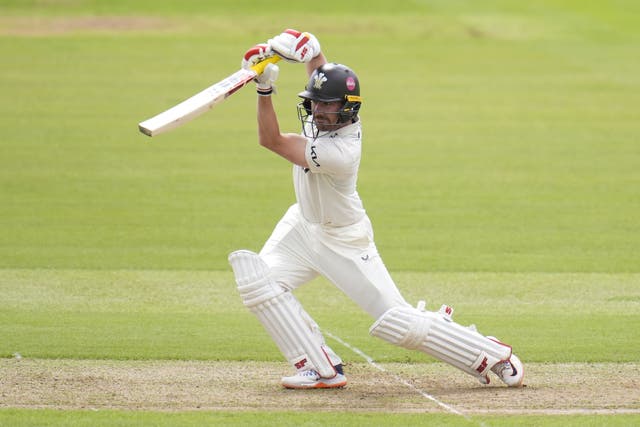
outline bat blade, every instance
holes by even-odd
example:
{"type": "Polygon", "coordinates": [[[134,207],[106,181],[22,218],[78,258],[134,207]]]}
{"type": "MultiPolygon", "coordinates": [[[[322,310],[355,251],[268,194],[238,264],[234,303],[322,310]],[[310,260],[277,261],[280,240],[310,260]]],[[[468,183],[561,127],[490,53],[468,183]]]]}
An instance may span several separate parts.
{"type": "Polygon", "coordinates": [[[256,72],[247,70],[240,70],[219,82],[207,88],[169,109],[149,119],[139,123],[139,130],[143,133],[152,137],[168,131],[194,119],[224,100],[256,77],[256,72]]]}
{"type": "Polygon", "coordinates": [[[275,63],[281,59],[277,56],[273,56],[262,61],[254,66],[249,70],[242,69],[167,110],[138,124],[139,131],[144,134],[151,137],[161,134],[176,128],[190,121],[199,116],[224,100],[243,87],[257,76],[263,72],[265,66],[269,63],[275,63]]]}

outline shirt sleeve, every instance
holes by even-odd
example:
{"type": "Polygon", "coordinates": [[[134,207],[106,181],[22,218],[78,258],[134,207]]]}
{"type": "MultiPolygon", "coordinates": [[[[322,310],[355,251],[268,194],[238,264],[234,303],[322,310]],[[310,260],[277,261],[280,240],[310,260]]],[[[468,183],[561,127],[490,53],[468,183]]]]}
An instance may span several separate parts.
{"type": "Polygon", "coordinates": [[[314,173],[337,174],[342,174],[351,173],[358,167],[360,154],[360,148],[358,141],[336,137],[337,138],[308,139],[305,154],[309,171],[314,173]]]}

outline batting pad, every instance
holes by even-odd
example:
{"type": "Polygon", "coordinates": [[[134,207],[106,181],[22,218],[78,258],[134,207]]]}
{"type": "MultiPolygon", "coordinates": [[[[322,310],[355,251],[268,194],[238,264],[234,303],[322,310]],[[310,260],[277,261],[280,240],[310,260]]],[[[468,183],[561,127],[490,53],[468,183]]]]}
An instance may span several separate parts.
{"type": "Polygon", "coordinates": [[[269,267],[259,255],[251,251],[241,250],[230,253],[229,260],[234,272],[238,289],[245,306],[255,314],[275,342],[282,353],[293,366],[300,371],[315,369],[322,377],[331,378],[337,374],[327,352],[334,353],[325,346],[323,337],[315,323],[304,310],[296,298],[289,292],[285,290],[269,277],[269,267]]]}
{"type": "Polygon", "coordinates": [[[410,306],[394,307],[385,313],[370,327],[370,334],[396,345],[413,350],[420,350],[465,372],[482,379],[486,377],[490,368],[500,361],[509,359],[512,351],[511,347],[488,338],[469,328],[464,327],[452,321],[450,317],[445,314],[419,310],[410,306]]]}

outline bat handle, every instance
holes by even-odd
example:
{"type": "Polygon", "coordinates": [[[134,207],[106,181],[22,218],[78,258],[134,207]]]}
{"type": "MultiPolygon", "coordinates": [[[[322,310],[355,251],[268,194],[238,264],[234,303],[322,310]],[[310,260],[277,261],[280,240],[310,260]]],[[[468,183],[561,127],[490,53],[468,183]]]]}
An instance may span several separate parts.
{"type": "Polygon", "coordinates": [[[257,75],[261,75],[263,72],[266,66],[271,63],[276,63],[282,59],[281,57],[277,55],[273,55],[273,56],[267,58],[259,62],[251,67],[252,70],[256,72],[257,75]]]}

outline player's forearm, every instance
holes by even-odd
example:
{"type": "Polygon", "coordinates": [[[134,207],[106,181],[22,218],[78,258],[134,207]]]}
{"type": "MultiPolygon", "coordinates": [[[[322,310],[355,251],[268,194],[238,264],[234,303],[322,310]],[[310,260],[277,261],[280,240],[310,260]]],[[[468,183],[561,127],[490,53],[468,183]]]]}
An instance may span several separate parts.
{"type": "Polygon", "coordinates": [[[266,148],[273,150],[277,143],[280,136],[280,130],[279,125],[272,101],[270,96],[258,96],[257,120],[258,122],[258,136],[260,145],[266,148]]]}
{"type": "Polygon", "coordinates": [[[322,52],[308,62],[304,65],[306,65],[306,69],[308,76],[311,76],[314,70],[323,65],[328,61],[322,52]]]}
{"type": "Polygon", "coordinates": [[[276,114],[270,97],[259,97],[258,102],[258,135],[260,145],[270,150],[297,165],[304,167],[308,167],[305,153],[305,148],[307,143],[307,139],[300,135],[292,133],[281,134],[276,114]]]}

